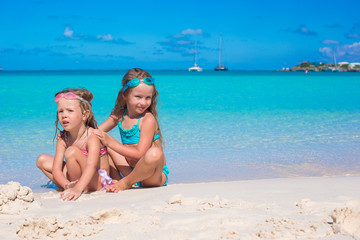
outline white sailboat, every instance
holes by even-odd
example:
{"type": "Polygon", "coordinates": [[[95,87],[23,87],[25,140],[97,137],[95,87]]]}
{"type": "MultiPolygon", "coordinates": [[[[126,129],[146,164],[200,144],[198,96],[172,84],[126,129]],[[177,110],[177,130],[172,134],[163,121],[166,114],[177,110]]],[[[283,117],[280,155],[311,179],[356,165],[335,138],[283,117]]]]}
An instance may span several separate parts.
{"type": "Polygon", "coordinates": [[[329,67],[327,70],[327,72],[340,72],[340,71],[337,67],[336,59],[335,54],[335,49],[333,49],[333,55],[334,63],[334,67],[329,67]]]}
{"type": "Polygon", "coordinates": [[[221,58],[222,42],[222,34],[220,34],[220,39],[219,54],[219,65],[213,70],[218,71],[225,71],[229,70],[221,63],[221,58]]]}
{"type": "Polygon", "coordinates": [[[195,55],[194,66],[189,68],[188,71],[195,71],[199,72],[203,70],[202,68],[198,66],[196,62],[197,58],[197,51],[196,44],[197,44],[195,40],[195,55]]]}
{"type": "Polygon", "coordinates": [[[338,70],[337,67],[335,53],[335,48],[333,52],[334,62],[334,69],[333,67],[332,72],[340,72],[339,68],[338,70]]]}

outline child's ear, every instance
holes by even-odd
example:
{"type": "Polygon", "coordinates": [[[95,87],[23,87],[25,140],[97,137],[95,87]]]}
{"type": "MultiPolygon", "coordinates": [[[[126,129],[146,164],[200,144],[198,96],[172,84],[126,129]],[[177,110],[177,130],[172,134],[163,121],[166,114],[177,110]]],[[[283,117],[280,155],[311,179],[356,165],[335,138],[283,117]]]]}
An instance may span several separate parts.
{"type": "Polygon", "coordinates": [[[84,112],[83,110],[83,120],[85,121],[89,118],[90,112],[89,110],[85,110],[84,112]]]}

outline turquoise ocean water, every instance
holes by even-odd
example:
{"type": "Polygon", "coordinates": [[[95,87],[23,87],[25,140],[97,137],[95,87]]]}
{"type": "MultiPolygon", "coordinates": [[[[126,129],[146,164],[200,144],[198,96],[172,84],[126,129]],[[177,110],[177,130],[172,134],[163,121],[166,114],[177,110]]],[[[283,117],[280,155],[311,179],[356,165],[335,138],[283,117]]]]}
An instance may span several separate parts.
{"type": "MultiPolygon", "coordinates": [[[[156,80],[161,102],[159,106],[161,128],[165,139],[165,152],[170,172],[170,183],[221,181],[298,176],[316,176],[360,174],[360,73],[352,73],[254,72],[220,72],[206,71],[199,73],[191,73],[184,71],[149,71],[156,80]]],[[[36,190],[47,181],[35,164],[37,156],[42,153],[54,154],[55,148],[53,141],[55,130],[56,105],[53,101],[54,93],[68,87],[85,87],[94,93],[93,108],[98,123],[103,122],[108,116],[114,104],[125,71],[80,71],[58,72],[7,72],[1,71],[0,79],[0,184],[10,181],[18,181],[36,190]]],[[[110,133],[119,140],[118,129],[110,133]]]]}

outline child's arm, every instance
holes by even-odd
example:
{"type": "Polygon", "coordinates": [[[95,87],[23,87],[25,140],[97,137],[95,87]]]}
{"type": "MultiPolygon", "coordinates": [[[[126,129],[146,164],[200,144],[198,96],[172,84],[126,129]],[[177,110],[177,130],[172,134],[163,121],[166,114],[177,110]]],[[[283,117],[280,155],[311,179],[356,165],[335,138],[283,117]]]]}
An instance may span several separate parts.
{"type": "Polygon", "coordinates": [[[103,123],[98,126],[98,129],[100,129],[105,132],[108,132],[113,129],[117,125],[119,121],[117,117],[114,115],[110,115],[103,123]]]}
{"type": "Polygon", "coordinates": [[[147,113],[144,117],[142,121],[141,131],[140,138],[139,142],[136,147],[130,147],[123,145],[120,143],[110,135],[100,130],[95,130],[94,133],[98,136],[102,143],[120,154],[126,157],[136,159],[140,159],[146,152],[151,146],[156,128],[156,124],[155,119],[151,113],[147,113]]]}
{"type": "Polygon", "coordinates": [[[85,169],[83,169],[82,174],[80,178],[74,187],[69,189],[65,192],[63,193],[61,198],[64,200],[75,200],[80,196],[83,191],[88,185],[92,179],[95,173],[100,159],[99,154],[100,156],[100,146],[101,148],[100,140],[95,136],[91,135],[88,140],[88,155],[85,169]]]}
{"type": "Polygon", "coordinates": [[[66,146],[64,140],[60,138],[57,142],[56,147],[56,151],[54,159],[52,168],[52,172],[55,182],[61,186],[64,190],[66,188],[66,184],[70,183],[68,179],[64,176],[63,171],[63,164],[66,146]]]}

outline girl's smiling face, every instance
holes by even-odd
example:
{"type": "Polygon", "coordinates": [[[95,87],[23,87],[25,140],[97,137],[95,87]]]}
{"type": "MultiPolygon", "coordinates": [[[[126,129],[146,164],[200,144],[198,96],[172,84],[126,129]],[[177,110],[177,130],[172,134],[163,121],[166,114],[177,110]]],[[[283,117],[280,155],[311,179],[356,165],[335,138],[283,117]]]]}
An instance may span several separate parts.
{"type": "Polygon", "coordinates": [[[148,85],[143,83],[140,83],[139,85],[129,90],[128,94],[124,95],[124,97],[129,112],[133,114],[135,113],[140,115],[141,114],[148,108],[150,107],[152,99],[154,88],[152,85],[148,85]]]}
{"type": "Polygon", "coordinates": [[[69,100],[65,98],[61,98],[57,103],[58,111],[57,113],[58,119],[65,131],[70,131],[77,128],[81,127],[81,123],[82,125],[86,119],[86,117],[84,113],[83,115],[80,105],[79,100],[75,99],[76,100],[69,100]]]}

